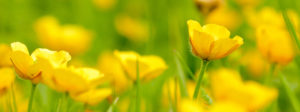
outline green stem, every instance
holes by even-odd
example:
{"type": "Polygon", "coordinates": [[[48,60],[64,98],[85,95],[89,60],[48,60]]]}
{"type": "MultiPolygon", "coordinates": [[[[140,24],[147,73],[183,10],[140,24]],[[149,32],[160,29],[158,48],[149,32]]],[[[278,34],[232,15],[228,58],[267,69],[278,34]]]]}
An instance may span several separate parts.
{"type": "Polygon", "coordinates": [[[18,112],[16,100],[15,96],[14,87],[12,83],[12,87],[11,90],[13,103],[14,108],[15,112],[18,112]]]}
{"type": "Polygon", "coordinates": [[[194,93],[193,98],[194,100],[197,99],[201,85],[201,82],[203,78],[204,74],[205,71],[208,65],[209,61],[205,60],[202,60],[201,65],[200,71],[197,82],[195,83],[197,83],[194,93]]]}
{"type": "Polygon", "coordinates": [[[30,96],[28,107],[28,111],[26,112],[31,112],[32,111],[32,107],[33,101],[35,90],[37,86],[37,84],[32,83],[31,95],[30,96]]]}
{"type": "Polygon", "coordinates": [[[116,105],[119,99],[119,97],[116,97],[115,99],[107,111],[108,112],[113,112],[116,105]]]}
{"type": "Polygon", "coordinates": [[[58,103],[57,107],[56,112],[60,112],[61,110],[62,100],[64,99],[60,98],[58,102],[58,103]]]}
{"type": "Polygon", "coordinates": [[[296,112],[300,112],[300,110],[298,106],[299,106],[299,103],[296,96],[292,91],[289,86],[287,81],[284,75],[283,74],[279,74],[280,79],[286,92],[291,103],[295,111],[296,112]]]}
{"type": "Polygon", "coordinates": [[[271,80],[275,70],[276,65],[275,64],[271,64],[269,74],[267,74],[266,78],[265,76],[264,84],[266,85],[270,85],[270,80],[271,80]]]}
{"type": "Polygon", "coordinates": [[[136,112],[140,112],[140,92],[139,91],[140,87],[140,83],[139,68],[139,61],[137,58],[136,62],[136,66],[137,64],[136,69],[136,112]]]}

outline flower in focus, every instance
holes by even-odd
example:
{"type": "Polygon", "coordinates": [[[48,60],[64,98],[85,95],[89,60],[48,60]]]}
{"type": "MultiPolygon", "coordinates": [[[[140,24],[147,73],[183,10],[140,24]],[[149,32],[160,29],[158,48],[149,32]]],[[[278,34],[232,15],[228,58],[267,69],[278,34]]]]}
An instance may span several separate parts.
{"type": "Polygon", "coordinates": [[[53,17],[49,16],[44,16],[46,17],[43,17],[38,20],[37,21],[35,25],[35,30],[37,34],[38,38],[42,44],[43,45],[48,48],[56,50],[64,50],[69,52],[72,54],[79,54],[87,50],[90,44],[92,39],[92,33],[83,28],[79,26],[73,25],[60,25],[57,20],[53,17]]]}
{"type": "Polygon", "coordinates": [[[15,42],[11,44],[12,52],[11,57],[11,61],[13,64],[15,68],[15,70],[21,78],[31,80],[35,83],[38,83],[40,80],[40,76],[48,71],[48,69],[56,68],[58,67],[65,66],[67,62],[71,59],[71,57],[67,52],[63,51],[51,51],[47,49],[36,49],[30,56],[27,48],[23,43],[17,42],[15,42]]]}
{"type": "Polygon", "coordinates": [[[210,24],[204,25],[202,28],[201,26],[198,22],[193,20],[189,20],[188,22],[190,41],[192,48],[193,53],[197,56],[205,60],[214,60],[222,58],[228,55],[232,52],[238,48],[243,44],[243,40],[241,37],[237,36],[231,39],[230,37],[230,33],[225,27],[214,24],[210,24]]]}
{"type": "Polygon", "coordinates": [[[137,60],[138,60],[139,66],[139,72],[140,80],[148,81],[152,79],[157,77],[159,75],[165,70],[167,69],[167,66],[163,59],[157,56],[151,56],[153,55],[145,56],[141,56],[135,52],[131,51],[124,52],[116,51],[114,53],[121,63],[121,66],[122,64],[124,70],[127,73],[128,77],[135,81],[136,79],[137,64],[137,60]]]}
{"type": "Polygon", "coordinates": [[[10,56],[12,51],[10,47],[8,45],[4,44],[0,44],[0,67],[7,67],[12,66],[12,64],[10,60],[10,56]]]}
{"type": "Polygon", "coordinates": [[[51,88],[61,92],[68,92],[72,93],[73,92],[75,93],[85,91],[95,87],[100,83],[101,83],[101,79],[103,76],[103,74],[99,73],[99,71],[95,69],[89,68],[77,68],[70,66],[72,67],[59,68],[55,69],[50,72],[48,72],[45,74],[43,74],[43,82],[51,88]]]}
{"type": "Polygon", "coordinates": [[[257,45],[259,49],[263,56],[267,58],[270,62],[275,63],[282,64],[286,64],[293,60],[294,55],[293,46],[289,33],[284,29],[276,27],[270,26],[265,26],[263,25],[256,29],[256,31],[257,45]]]}
{"type": "Polygon", "coordinates": [[[117,1],[115,0],[93,0],[94,3],[99,9],[104,10],[108,10],[112,8],[113,8],[117,1]]]}
{"type": "Polygon", "coordinates": [[[117,93],[119,93],[127,89],[131,84],[131,83],[127,77],[126,76],[123,70],[122,66],[120,62],[113,54],[114,53],[103,53],[99,58],[98,63],[98,67],[101,72],[105,74],[104,78],[108,79],[113,86],[117,93]]]}
{"type": "Polygon", "coordinates": [[[258,51],[248,51],[248,53],[247,51],[243,57],[242,56],[241,62],[246,68],[249,73],[254,77],[258,78],[259,77],[265,73],[268,68],[268,64],[267,62],[258,51]]]}
{"type": "Polygon", "coordinates": [[[100,89],[91,89],[87,91],[80,93],[76,93],[70,94],[71,97],[77,101],[83,102],[83,103],[91,105],[95,105],[97,104],[112,94],[112,90],[109,88],[104,88],[100,89]]]}
{"type": "Polygon", "coordinates": [[[211,83],[213,95],[215,99],[215,102],[232,102],[245,108],[249,111],[256,111],[261,109],[268,105],[270,102],[276,99],[278,95],[278,91],[276,89],[272,88],[265,87],[253,81],[251,81],[243,82],[240,76],[236,71],[225,69],[222,69],[212,72],[211,77],[211,83]]]}
{"type": "Polygon", "coordinates": [[[234,12],[236,11],[230,9],[226,6],[220,6],[220,7],[216,9],[206,16],[205,21],[206,24],[216,24],[224,26],[229,29],[232,30],[236,29],[242,22],[240,17],[237,12],[234,12]]]}
{"type": "Polygon", "coordinates": [[[148,24],[142,20],[136,19],[127,15],[120,15],[116,17],[115,21],[115,25],[117,32],[128,39],[132,41],[141,42],[147,41],[149,36],[149,31],[148,24]]]}
{"type": "Polygon", "coordinates": [[[15,79],[15,75],[13,69],[4,67],[5,68],[0,68],[0,95],[7,91],[11,86],[13,83],[15,79]]]}

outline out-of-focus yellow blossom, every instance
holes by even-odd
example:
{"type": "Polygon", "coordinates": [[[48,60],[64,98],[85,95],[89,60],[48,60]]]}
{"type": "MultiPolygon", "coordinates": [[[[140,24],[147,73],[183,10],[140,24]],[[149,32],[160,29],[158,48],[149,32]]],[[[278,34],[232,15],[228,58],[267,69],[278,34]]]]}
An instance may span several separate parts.
{"type": "Polygon", "coordinates": [[[65,50],[71,53],[72,54],[79,54],[87,50],[90,44],[92,39],[92,35],[90,31],[88,31],[82,27],[74,25],[60,25],[57,20],[54,17],[50,16],[47,16],[43,17],[38,20],[37,21],[35,25],[35,30],[37,34],[38,38],[42,44],[43,45],[48,48],[55,50],[65,50]]]}
{"type": "Polygon", "coordinates": [[[95,105],[102,101],[106,98],[112,94],[112,90],[109,88],[102,88],[100,89],[91,89],[87,91],[80,93],[78,93],[70,94],[71,97],[76,100],[82,102],[86,104],[93,105],[95,105]]]}
{"type": "Polygon", "coordinates": [[[142,21],[138,19],[133,18],[127,15],[120,15],[116,17],[115,21],[115,25],[117,32],[128,39],[132,41],[140,42],[147,41],[149,37],[149,29],[148,24],[144,21],[142,21]]]}
{"type": "Polygon", "coordinates": [[[238,48],[243,44],[243,40],[241,37],[237,36],[231,39],[230,37],[230,33],[225,27],[214,24],[210,24],[204,25],[202,28],[201,26],[198,22],[193,20],[190,20],[186,23],[188,23],[189,30],[190,42],[192,46],[192,50],[195,55],[205,60],[214,60],[222,58],[228,55],[232,52],[238,48]]]}
{"type": "Polygon", "coordinates": [[[0,44],[0,67],[5,67],[12,66],[12,64],[10,60],[10,56],[12,51],[10,47],[8,45],[4,44],[0,44]]]}
{"type": "MultiPolygon", "coordinates": [[[[13,109],[14,112],[26,112],[27,110],[28,103],[28,99],[25,95],[24,97],[24,91],[21,89],[24,89],[24,85],[18,84],[19,83],[14,83],[9,91],[14,90],[15,101],[17,108],[18,111],[16,111],[13,109]]],[[[11,105],[12,106],[14,101],[12,97],[14,96],[10,95],[13,93],[7,93],[6,95],[0,96],[0,111],[3,112],[8,112],[12,111],[11,109],[11,105]],[[10,102],[11,103],[8,103],[8,99],[10,102]],[[7,98],[11,98],[9,99],[7,98]]]]}
{"type": "Polygon", "coordinates": [[[36,49],[30,56],[27,48],[23,43],[17,42],[15,42],[11,44],[12,49],[11,60],[15,68],[15,70],[21,78],[31,80],[35,83],[38,83],[40,80],[40,76],[48,71],[47,69],[57,68],[63,66],[65,66],[67,62],[71,59],[71,57],[67,52],[63,51],[51,51],[47,49],[36,49]]]}
{"type": "Polygon", "coordinates": [[[254,77],[257,78],[264,74],[268,68],[268,64],[267,62],[258,51],[248,51],[248,53],[247,51],[243,57],[242,56],[241,62],[246,68],[249,73],[254,77]]]}
{"type": "Polygon", "coordinates": [[[157,56],[152,55],[146,56],[141,56],[135,52],[131,51],[126,51],[122,52],[118,51],[115,51],[114,53],[121,63],[129,78],[130,78],[135,81],[136,79],[137,64],[137,60],[138,60],[139,66],[139,72],[140,80],[148,81],[160,75],[163,71],[167,69],[167,66],[163,59],[157,56]]]}
{"type": "Polygon", "coordinates": [[[197,102],[194,101],[189,99],[184,99],[181,101],[180,102],[179,106],[180,106],[178,111],[181,112],[205,112],[203,108],[199,105],[198,106],[197,102]]]}
{"type": "Polygon", "coordinates": [[[0,95],[7,91],[11,86],[13,84],[15,77],[15,75],[13,69],[5,67],[4,68],[0,68],[0,95]]]}
{"type": "Polygon", "coordinates": [[[219,7],[223,4],[224,4],[224,0],[194,0],[195,3],[199,11],[203,13],[204,15],[208,14],[219,7]]]}
{"type": "Polygon", "coordinates": [[[216,24],[224,26],[227,28],[230,28],[228,29],[233,30],[240,26],[241,22],[241,19],[237,12],[234,12],[236,11],[230,9],[225,6],[221,6],[223,7],[220,7],[211,12],[210,14],[206,16],[205,21],[206,24],[216,24]]]}
{"type": "MultiPolygon", "coordinates": [[[[266,25],[283,28],[286,28],[286,25],[283,18],[281,13],[280,12],[275,10],[275,9],[268,7],[266,7],[257,12],[251,9],[245,10],[244,14],[246,14],[247,20],[251,26],[255,28],[260,26],[262,25],[266,25]]],[[[294,27],[297,29],[299,28],[299,18],[297,14],[294,11],[290,10],[289,9],[287,13],[294,27]]]]}
{"type": "Polygon", "coordinates": [[[284,29],[276,27],[270,26],[260,26],[256,31],[257,45],[259,49],[263,56],[267,58],[270,62],[275,63],[282,64],[286,64],[293,60],[294,55],[293,46],[289,33],[284,29]]]}
{"type": "Polygon", "coordinates": [[[59,68],[55,69],[51,72],[47,72],[47,74],[43,74],[43,82],[51,88],[61,92],[68,92],[72,93],[72,92],[76,93],[78,92],[82,92],[95,87],[96,86],[100,83],[101,83],[101,79],[103,76],[103,74],[99,73],[99,71],[95,69],[89,68],[77,68],[70,66],[72,67],[64,68],[59,68]]]}
{"type": "Polygon", "coordinates": [[[233,102],[245,108],[249,111],[257,111],[263,108],[269,104],[272,101],[277,98],[278,94],[278,92],[276,89],[272,88],[265,87],[253,81],[251,81],[243,82],[239,74],[235,71],[230,70],[226,69],[221,69],[216,71],[212,72],[211,77],[211,82],[212,90],[215,100],[215,102],[233,102]]]}
{"type": "Polygon", "coordinates": [[[111,84],[113,85],[116,92],[119,93],[125,90],[131,85],[131,81],[127,78],[123,70],[122,66],[120,62],[113,54],[114,53],[103,53],[99,58],[98,63],[98,67],[101,72],[105,74],[104,78],[105,78],[110,81],[111,84]]]}
{"type": "Polygon", "coordinates": [[[209,112],[248,112],[246,108],[243,107],[238,104],[231,102],[219,102],[215,104],[209,109],[209,112]]]}
{"type": "Polygon", "coordinates": [[[117,1],[118,0],[93,0],[94,3],[99,9],[104,10],[108,10],[114,7],[117,1]]]}

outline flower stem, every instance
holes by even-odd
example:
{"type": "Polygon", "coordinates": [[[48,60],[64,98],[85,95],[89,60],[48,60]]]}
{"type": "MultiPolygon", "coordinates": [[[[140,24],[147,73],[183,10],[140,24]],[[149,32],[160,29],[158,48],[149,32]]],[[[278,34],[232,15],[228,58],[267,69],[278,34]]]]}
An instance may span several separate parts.
{"type": "Polygon", "coordinates": [[[140,87],[140,83],[139,68],[139,61],[137,58],[136,62],[136,66],[137,64],[136,69],[136,112],[140,112],[140,92],[139,91],[140,87]]]}
{"type": "Polygon", "coordinates": [[[15,112],[18,112],[16,100],[15,95],[14,89],[14,85],[12,83],[11,91],[13,103],[14,108],[15,112]]]}
{"type": "Polygon", "coordinates": [[[34,95],[37,84],[32,83],[32,86],[31,93],[29,101],[28,108],[27,112],[31,112],[32,111],[32,107],[34,95]]]}
{"type": "Polygon", "coordinates": [[[208,65],[209,61],[205,60],[202,60],[201,65],[200,72],[198,78],[196,87],[194,93],[193,98],[194,100],[197,99],[199,92],[201,84],[202,78],[203,80],[204,73],[208,65]]]}
{"type": "Polygon", "coordinates": [[[266,78],[265,76],[264,84],[266,85],[270,85],[270,80],[271,80],[275,70],[275,66],[277,66],[275,64],[271,64],[269,74],[267,74],[266,78]]]}
{"type": "Polygon", "coordinates": [[[294,93],[293,93],[288,85],[288,83],[284,75],[283,74],[279,74],[280,79],[287,94],[288,98],[289,98],[292,105],[295,111],[296,112],[300,112],[300,108],[297,106],[299,106],[299,102],[298,102],[297,98],[294,93]]]}

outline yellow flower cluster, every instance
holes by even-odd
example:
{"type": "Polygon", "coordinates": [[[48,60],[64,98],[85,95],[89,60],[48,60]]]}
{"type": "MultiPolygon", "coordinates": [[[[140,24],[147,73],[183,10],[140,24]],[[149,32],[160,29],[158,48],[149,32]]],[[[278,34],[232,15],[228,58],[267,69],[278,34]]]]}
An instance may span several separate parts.
{"type": "Polygon", "coordinates": [[[46,16],[37,20],[35,24],[35,28],[38,38],[42,44],[44,46],[51,49],[56,50],[64,50],[69,52],[74,55],[79,54],[87,50],[88,49],[92,39],[92,33],[89,31],[79,26],[73,25],[60,25],[59,23],[54,17],[50,16],[46,16]]]}

